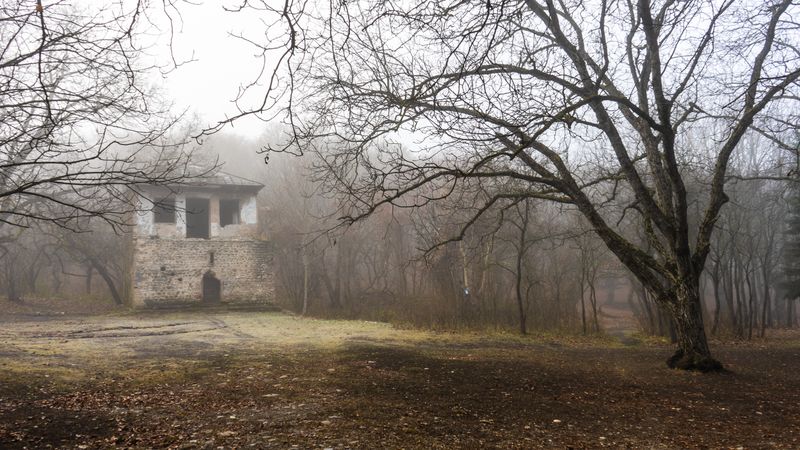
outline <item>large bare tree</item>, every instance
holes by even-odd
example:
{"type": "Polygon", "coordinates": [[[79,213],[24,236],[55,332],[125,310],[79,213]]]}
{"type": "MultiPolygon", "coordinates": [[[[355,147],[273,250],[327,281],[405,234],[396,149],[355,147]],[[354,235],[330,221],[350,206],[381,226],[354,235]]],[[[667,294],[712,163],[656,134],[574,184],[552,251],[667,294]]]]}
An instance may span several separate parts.
{"type": "MultiPolygon", "coordinates": [[[[147,87],[149,74],[155,69],[152,58],[145,54],[147,18],[152,9],[146,0],[128,1],[102,5],[89,2],[0,0],[0,228],[7,228],[0,235],[12,239],[14,228],[31,226],[35,222],[48,222],[74,229],[82,218],[99,216],[114,225],[123,225],[131,203],[124,201],[138,183],[175,183],[187,176],[188,157],[182,150],[183,143],[175,126],[178,120],[169,113],[169,105],[161,103],[147,87]]],[[[158,3],[161,13],[171,2],[158,3]]]]}
{"type": "Polygon", "coordinates": [[[242,114],[262,113],[269,107],[283,107],[295,138],[291,148],[320,152],[328,169],[328,181],[347,195],[343,212],[346,220],[357,220],[387,203],[413,207],[422,188],[445,195],[460,181],[471,178],[487,184],[477,215],[503,203],[528,196],[569,204],[581,213],[604,243],[671,315],[677,329],[678,349],[668,361],[669,366],[707,371],[723,367],[711,355],[704,330],[699,282],[710,248],[715,223],[728,199],[724,191],[729,161],[748,132],[764,135],[775,148],[795,148],[786,140],[797,125],[798,79],[800,75],[800,30],[795,18],[800,10],[793,0],[639,0],[411,1],[295,2],[288,0],[277,10],[269,2],[247,2],[243,5],[274,15],[274,26],[259,36],[244,37],[261,45],[267,59],[283,48],[281,64],[270,76],[262,107],[242,114]],[[687,194],[685,173],[701,174],[703,188],[696,200],[687,194]],[[645,244],[628,231],[630,222],[645,230],[645,244]],[[382,141],[404,141],[412,150],[387,145],[382,141]]]}

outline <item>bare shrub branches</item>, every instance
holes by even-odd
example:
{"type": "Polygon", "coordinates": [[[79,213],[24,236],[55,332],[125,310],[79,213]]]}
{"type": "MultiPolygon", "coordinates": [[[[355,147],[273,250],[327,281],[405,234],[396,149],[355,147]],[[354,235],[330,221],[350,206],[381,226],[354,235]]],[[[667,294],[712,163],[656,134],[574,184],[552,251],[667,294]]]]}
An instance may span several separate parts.
{"type": "Polygon", "coordinates": [[[670,313],[677,324],[680,352],[670,364],[705,370],[719,367],[710,362],[699,305],[699,279],[706,262],[715,225],[727,198],[724,187],[731,159],[745,135],[756,132],[772,136],[772,143],[791,142],[789,123],[795,123],[800,73],[797,7],[791,0],[765,2],[528,0],[524,2],[363,2],[292,5],[282,24],[304,33],[294,36],[287,50],[294,56],[285,68],[292,91],[282,106],[293,135],[289,148],[322,154],[330,188],[346,195],[341,216],[350,221],[374,212],[379,205],[417,206],[417,199],[428,201],[448,197],[457,183],[482,183],[488,204],[508,186],[525,186],[516,191],[532,198],[547,198],[570,204],[582,214],[603,242],[670,313]],[[686,184],[687,172],[697,170],[708,187],[695,201],[702,205],[695,220],[686,184]],[[646,233],[646,247],[623,225],[632,220],[646,233]],[[397,152],[392,142],[411,144],[397,152]]]}
{"type": "Polygon", "coordinates": [[[158,100],[156,92],[146,86],[146,76],[153,67],[145,65],[141,46],[142,18],[148,4],[144,0],[100,7],[93,5],[74,6],[62,1],[40,3],[3,1],[0,6],[3,18],[0,22],[0,224],[26,227],[37,221],[45,221],[74,229],[81,218],[99,216],[115,226],[125,225],[130,189],[140,183],[167,184],[177,183],[189,175],[188,156],[183,150],[185,139],[176,127],[178,118],[170,116],[168,105],[158,100]]]}

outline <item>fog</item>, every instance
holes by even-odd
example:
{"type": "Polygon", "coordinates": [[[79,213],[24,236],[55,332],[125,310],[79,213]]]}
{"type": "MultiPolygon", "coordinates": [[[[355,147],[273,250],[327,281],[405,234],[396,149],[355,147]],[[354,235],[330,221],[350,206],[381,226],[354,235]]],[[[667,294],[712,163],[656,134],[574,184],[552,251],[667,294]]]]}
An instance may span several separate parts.
{"type": "MultiPolygon", "coordinates": [[[[674,339],[669,317],[594,235],[573,209],[534,199],[515,203],[473,221],[470,186],[457,189],[445,200],[413,209],[384,205],[369,216],[352,224],[341,223],[342,209],[348,200],[327,188],[315,156],[274,155],[267,159],[259,150],[278,143],[285,131],[275,126],[258,138],[249,139],[229,133],[214,134],[198,146],[196,164],[217,165],[218,170],[262,183],[266,187],[258,194],[259,225],[275,248],[276,305],[299,314],[323,317],[374,320],[438,329],[504,329],[521,332],[557,330],[587,334],[638,330],[674,339]]],[[[781,284],[791,191],[786,183],[768,180],[771,173],[746,155],[738,160],[732,172],[743,179],[729,184],[730,203],[717,224],[716,248],[701,281],[704,312],[711,333],[748,339],[765,334],[767,329],[797,326],[797,311],[781,284]]],[[[75,304],[90,296],[89,304],[125,302],[128,230],[115,232],[99,221],[87,221],[87,229],[75,232],[57,227],[40,227],[19,231],[14,241],[4,244],[2,287],[8,300],[24,305],[28,299],[44,298],[67,304],[64,309],[89,310],[75,304]]]]}
{"type": "Polygon", "coordinates": [[[796,1],[667,1],[385,2],[362,0],[351,2],[120,2],[100,10],[92,2],[0,2],[0,314],[0,448],[310,448],[795,447],[796,439],[800,277],[800,104],[800,28],[796,1]]]}

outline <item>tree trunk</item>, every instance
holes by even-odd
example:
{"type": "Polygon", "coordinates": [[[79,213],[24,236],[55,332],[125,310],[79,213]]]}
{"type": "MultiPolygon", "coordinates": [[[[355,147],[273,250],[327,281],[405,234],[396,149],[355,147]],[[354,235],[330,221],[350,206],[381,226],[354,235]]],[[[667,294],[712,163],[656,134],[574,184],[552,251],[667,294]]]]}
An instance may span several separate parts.
{"type": "Polygon", "coordinates": [[[667,365],[671,368],[675,368],[687,370],[696,370],[704,372],[719,371],[723,368],[719,362],[712,358],[703,324],[702,307],[699,291],[699,282],[695,279],[677,287],[676,292],[677,297],[675,303],[669,303],[669,307],[672,317],[677,337],[678,348],[674,355],[667,360],[667,365]]]}
{"type": "Polygon", "coordinates": [[[712,335],[716,334],[719,324],[720,314],[721,308],[720,287],[720,283],[718,269],[719,268],[715,267],[712,277],[713,292],[715,301],[715,307],[712,327],[711,332],[712,335]]]}
{"type": "Polygon", "coordinates": [[[587,322],[586,317],[585,296],[585,292],[583,282],[581,282],[581,313],[582,325],[583,335],[587,335],[587,322]]]}
{"type": "Polygon", "coordinates": [[[745,273],[745,283],[747,287],[748,301],[747,303],[748,307],[748,320],[747,339],[752,340],[756,307],[755,302],[755,297],[753,288],[753,284],[751,280],[750,274],[749,263],[745,273]]]}
{"type": "Polygon", "coordinates": [[[747,314],[745,310],[746,306],[744,299],[744,290],[740,267],[738,263],[734,269],[733,283],[734,281],[734,290],[736,297],[735,306],[736,304],[735,335],[739,338],[744,338],[744,332],[747,318],[747,314]]]}
{"type": "Polygon", "coordinates": [[[516,275],[515,285],[517,304],[518,308],[520,333],[523,335],[527,334],[526,318],[526,314],[521,288],[521,279],[522,277],[519,271],[520,267],[518,262],[518,272],[516,275]]]}
{"type": "MultiPolygon", "coordinates": [[[[525,310],[521,286],[522,280],[523,256],[521,248],[517,255],[515,281],[515,289],[519,318],[518,316],[520,332],[523,335],[527,334],[526,313],[526,308],[525,310]]],[[[524,237],[522,237],[520,242],[524,244],[524,237]]]]}
{"type": "Polygon", "coordinates": [[[581,311],[582,329],[583,335],[588,335],[587,326],[586,313],[585,300],[586,282],[585,284],[586,277],[586,273],[585,266],[586,262],[585,259],[582,259],[582,264],[580,280],[580,297],[581,311]]]}
{"type": "Polygon", "coordinates": [[[640,285],[641,289],[641,293],[637,295],[641,302],[646,313],[647,318],[649,326],[648,332],[653,335],[658,334],[658,326],[656,314],[653,310],[647,290],[640,285]]]}
{"type": "Polygon", "coordinates": [[[38,263],[41,256],[41,249],[26,272],[26,279],[28,286],[28,292],[35,294],[37,291],[37,283],[43,264],[38,263]]]}
{"type": "Polygon", "coordinates": [[[762,264],[763,298],[761,320],[760,337],[764,338],[767,326],[771,326],[771,317],[768,317],[768,314],[771,309],[770,281],[769,270],[766,265],[766,263],[762,264]]]}
{"type": "MultiPolygon", "coordinates": [[[[643,315],[642,308],[634,302],[634,296],[635,294],[634,289],[630,289],[627,296],[627,303],[630,309],[638,320],[641,327],[642,323],[642,319],[643,315]]],[[[643,325],[642,328],[646,328],[643,325]]]]}
{"type": "Polygon", "coordinates": [[[52,283],[52,287],[53,293],[57,296],[61,294],[62,280],[61,274],[59,270],[53,269],[51,277],[52,283]]]}
{"type": "Polygon", "coordinates": [[[85,293],[89,296],[92,292],[92,285],[94,268],[90,263],[87,267],[86,271],[85,284],[85,293]]]}
{"type": "Polygon", "coordinates": [[[325,263],[325,255],[323,254],[320,258],[322,262],[321,273],[322,280],[328,293],[330,307],[338,310],[341,306],[340,300],[341,284],[341,262],[339,254],[341,250],[341,245],[337,251],[335,266],[336,265],[335,269],[336,279],[332,281],[325,263]]]}
{"type": "Polygon", "coordinates": [[[7,264],[6,271],[6,279],[7,285],[6,287],[7,297],[10,302],[19,304],[23,303],[21,293],[18,287],[17,273],[14,264],[7,264]]]}
{"type": "Polygon", "coordinates": [[[734,301],[735,292],[733,282],[733,276],[731,264],[727,264],[722,273],[722,279],[724,290],[724,295],[725,303],[730,320],[731,330],[734,331],[738,328],[737,318],[734,301]]]}
{"type": "Polygon", "coordinates": [[[667,314],[662,313],[663,321],[665,324],[666,329],[666,333],[670,339],[670,343],[674,344],[678,342],[678,338],[674,319],[672,318],[672,314],[667,313],[667,314]]]}
{"type": "Polygon", "coordinates": [[[469,324],[472,320],[470,290],[468,272],[468,264],[466,252],[464,245],[464,241],[460,240],[458,243],[461,269],[461,293],[460,297],[462,305],[461,306],[461,315],[460,319],[469,324]]]}
{"type": "Polygon", "coordinates": [[[13,279],[9,279],[7,287],[7,297],[10,302],[19,304],[23,303],[22,298],[17,287],[17,282],[13,279]]]}
{"type": "Polygon", "coordinates": [[[594,282],[594,276],[592,276],[589,281],[590,297],[590,302],[592,309],[594,333],[600,333],[598,317],[597,299],[596,290],[594,282]]]}
{"type": "Polygon", "coordinates": [[[487,290],[490,267],[490,259],[493,246],[494,234],[492,234],[485,246],[485,250],[482,258],[481,273],[481,277],[476,294],[480,296],[482,305],[485,305],[487,298],[487,290]]]}
{"type": "Polygon", "coordinates": [[[116,282],[111,274],[101,262],[94,258],[90,259],[90,263],[98,273],[102,277],[110,291],[113,301],[118,305],[122,305],[124,302],[116,286],[116,282]]]}
{"type": "Polygon", "coordinates": [[[309,262],[306,248],[303,248],[302,251],[303,279],[303,294],[302,315],[306,316],[308,312],[308,299],[309,277],[309,262]]]}
{"type": "MultiPolygon", "coordinates": [[[[525,301],[522,294],[522,278],[523,264],[526,251],[526,244],[527,230],[529,222],[529,205],[526,200],[525,205],[524,214],[521,214],[521,224],[519,228],[520,233],[519,238],[516,259],[516,270],[515,287],[519,318],[520,331],[523,335],[527,334],[527,330],[525,301]]],[[[463,240],[462,243],[462,258],[464,254],[463,249],[463,240]]],[[[466,270],[464,276],[466,285],[466,270]]],[[[463,262],[466,264],[466,260],[463,262]]]]}

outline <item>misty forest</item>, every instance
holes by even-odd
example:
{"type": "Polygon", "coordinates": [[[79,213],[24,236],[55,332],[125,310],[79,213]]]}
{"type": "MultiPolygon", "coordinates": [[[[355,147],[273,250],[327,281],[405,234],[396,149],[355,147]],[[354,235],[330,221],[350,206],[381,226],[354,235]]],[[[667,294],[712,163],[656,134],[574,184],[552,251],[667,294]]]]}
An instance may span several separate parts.
{"type": "Polygon", "coordinates": [[[592,0],[380,1],[0,0],[0,448],[800,448],[800,56],[800,3],[796,0],[592,0]]]}

